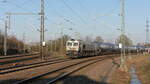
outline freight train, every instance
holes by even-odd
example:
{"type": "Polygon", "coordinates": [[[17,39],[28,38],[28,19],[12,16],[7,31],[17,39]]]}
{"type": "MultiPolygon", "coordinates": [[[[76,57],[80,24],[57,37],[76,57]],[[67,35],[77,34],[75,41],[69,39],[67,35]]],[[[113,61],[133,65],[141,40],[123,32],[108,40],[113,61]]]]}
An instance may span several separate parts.
{"type": "Polygon", "coordinates": [[[84,56],[90,56],[93,55],[91,56],[95,55],[99,55],[101,51],[101,49],[97,47],[99,46],[95,45],[97,44],[84,42],[80,40],[70,39],[72,40],[68,40],[66,44],[66,55],[71,57],[72,58],[77,58],[82,56],[86,57],[84,56]]]}
{"type": "MultiPolygon", "coordinates": [[[[118,44],[109,43],[97,42],[85,42],[81,40],[71,39],[67,41],[66,44],[66,55],[72,58],[86,57],[89,56],[101,55],[108,54],[119,54],[121,50],[122,49],[120,49],[118,44]]],[[[144,52],[144,47],[142,46],[125,46],[125,49],[126,53],[133,53],[142,52],[140,53],[144,52]]]]}

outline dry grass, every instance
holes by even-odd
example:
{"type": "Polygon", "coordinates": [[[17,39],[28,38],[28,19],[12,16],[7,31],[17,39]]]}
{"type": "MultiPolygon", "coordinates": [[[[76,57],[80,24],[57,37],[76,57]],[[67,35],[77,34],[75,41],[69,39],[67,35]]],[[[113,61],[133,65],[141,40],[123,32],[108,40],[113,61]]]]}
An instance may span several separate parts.
{"type": "Polygon", "coordinates": [[[50,55],[51,56],[61,58],[67,58],[67,56],[63,53],[58,52],[55,52],[48,54],[48,57],[50,55]]]}
{"type": "Polygon", "coordinates": [[[141,56],[136,56],[132,58],[132,59],[128,61],[128,65],[130,66],[134,64],[136,66],[137,74],[142,83],[143,84],[150,84],[150,55],[139,55],[141,56]]]}
{"type": "MultiPolygon", "coordinates": [[[[131,59],[127,61],[127,66],[129,70],[132,64],[136,65],[137,73],[139,77],[139,78],[142,82],[142,84],[150,84],[150,55],[140,55],[136,56],[132,56],[132,59],[131,59]]],[[[130,76],[129,72],[122,72],[118,69],[117,69],[112,76],[111,84],[130,84],[130,79],[131,81],[130,76]]]]}
{"type": "Polygon", "coordinates": [[[129,84],[130,82],[130,77],[128,72],[126,73],[127,72],[123,72],[118,69],[117,69],[112,76],[112,79],[111,84],[129,84]]]}
{"type": "Polygon", "coordinates": [[[140,61],[142,62],[137,62],[136,64],[137,70],[137,74],[138,74],[140,79],[142,82],[142,84],[150,84],[150,56],[147,57],[146,55],[146,60],[141,61],[143,60],[140,61]]]}

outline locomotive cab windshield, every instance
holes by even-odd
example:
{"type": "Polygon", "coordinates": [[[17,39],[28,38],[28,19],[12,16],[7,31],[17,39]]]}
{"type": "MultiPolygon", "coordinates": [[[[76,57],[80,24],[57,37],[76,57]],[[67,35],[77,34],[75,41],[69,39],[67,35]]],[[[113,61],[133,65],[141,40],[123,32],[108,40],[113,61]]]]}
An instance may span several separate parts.
{"type": "Polygon", "coordinates": [[[73,46],[78,46],[79,43],[73,43],[73,46]]]}
{"type": "Polygon", "coordinates": [[[69,42],[68,41],[67,46],[78,46],[80,44],[77,42],[69,42]]]}
{"type": "Polygon", "coordinates": [[[69,42],[68,41],[67,46],[72,46],[72,44],[73,43],[69,42]]]}

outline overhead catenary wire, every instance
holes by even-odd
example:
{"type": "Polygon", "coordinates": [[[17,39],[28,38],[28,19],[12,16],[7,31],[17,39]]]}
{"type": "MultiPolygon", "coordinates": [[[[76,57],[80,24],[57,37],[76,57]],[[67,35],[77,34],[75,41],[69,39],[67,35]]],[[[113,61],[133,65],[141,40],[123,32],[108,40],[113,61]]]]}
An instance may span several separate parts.
{"type": "Polygon", "coordinates": [[[21,6],[17,4],[10,1],[5,0],[7,1],[4,3],[8,3],[13,5],[20,9],[28,12],[33,12],[31,11],[30,11],[22,7],[24,4],[26,3],[22,4],[22,6],[21,6]]]}
{"type": "MultiPolygon", "coordinates": [[[[28,10],[27,10],[21,6],[13,2],[9,1],[4,1],[7,3],[15,5],[16,7],[21,9],[25,11],[30,11],[28,10]]],[[[9,15],[31,15],[28,13],[9,13],[9,15]]],[[[41,12],[41,15],[45,14],[41,12]]],[[[42,20],[43,20],[43,19],[42,18],[42,20]]]]}
{"type": "MultiPolygon", "coordinates": [[[[84,15],[84,16],[86,19],[87,21],[91,15],[91,12],[87,10],[85,12],[85,8],[86,9],[87,9],[89,8],[82,3],[84,2],[86,5],[85,0],[79,0],[78,0],[78,4],[80,7],[84,9],[85,13],[87,11],[89,12],[85,14],[87,15],[84,15]],[[80,1],[84,1],[82,2],[80,1]]],[[[83,11],[83,10],[82,9],[82,11],[83,11]]]]}
{"type": "Polygon", "coordinates": [[[13,15],[40,15],[38,13],[36,14],[37,13],[32,13],[32,12],[22,7],[26,2],[26,0],[21,6],[10,1],[6,0],[4,0],[3,3],[8,3],[16,6],[16,7],[26,11],[28,11],[23,13],[19,12],[20,13],[16,12],[18,13],[14,12],[16,13],[8,12],[7,12],[4,14],[10,16],[13,15]]]}
{"type": "MultiPolygon", "coordinates": [[[[59,18],[62,18],[66,22],[70,23],[72,26],[78,26],[77,23],[74,22],[72,19],[72,17],[69,18],[60,13],[60,12],[56,11],[56,9],[55,10],[53,10],[53,13],[55,13],[55,15],[57,15],[59,18]]],[[[49,12],[50,10],[48,10],[49,12]]],[[[44,5],[47,6],[47,5],[44,5]]],[[[46,3],[45,3],[46,4],[46,3]]],[[[57,21],[58,21],[58,20],[57,21]]]]}
{"type": "MultiPolygon", "coordinates": [[[[23,0],[21,4],[18,4],[14,2],[18,0],[13,1],[11,0],[3,0],[0,2],[5,3],[6,3],[16,7],[20,9],[29,13],[33,11],[30,11],[30,10],[23,7],[26,3],[27,5],[27,2],[31,1],[30,2],[32,1],[33,3],[33,0],[24,0],[24,3],[23,0]]],[[[9,5],[5,5],[7,6],[9,5]]],[[[4,7],[6,8],[8,7],[4,7]]],[[[9,8],[10,8],[10,7],[9,6],[9,8]]],[[[10,11],[10,10],[9,9],[9,11],[10,11]]]]}
{"type": "Polygon", "coordinates": [[[65,0],[61,0],[67,8],[71,11],[72,11],[73,15],[74,13],[84,24],[88,23],[75,11],[71,6],[69,6],[65,0]]]}

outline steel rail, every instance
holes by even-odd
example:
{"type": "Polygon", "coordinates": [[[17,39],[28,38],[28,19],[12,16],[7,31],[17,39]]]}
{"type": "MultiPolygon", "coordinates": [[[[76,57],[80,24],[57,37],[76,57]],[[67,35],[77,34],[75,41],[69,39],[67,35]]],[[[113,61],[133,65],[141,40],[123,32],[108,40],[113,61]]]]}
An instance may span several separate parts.
{"type": "MultiPolygon", "coordinates": [[[[90,59],[82,61],[69,65],[62,67],[56,69],[49,72],[44,73],[36,76],[33,76],[33,77],[22,80],[18,81],[12,84],[25,84],[39,78],[43,76],[51,74],[56,72],[59,71],[69,68],[74,66],[88,62],[93,60],[97,60],[97,58],[93,58],[91,59],[90,59]]],[[[104,57],[106,56],[102,57],[103,56],[99,57],[101,59],[106,58],[110,58],[108,57],[104,57]]]]}
{"type": "Polygon", "coordinates": [[[24,61],[34,59],[40,57],[39,55],[35,54],[36,55],[31,55],[22,57],[9,59],[5,59],[0,61],[0,65],[2,65],[14,63],[18,63],[24,61]]]}
{"type": "MultiPolygon", "coordinates": [[[[53,64],[60,63],[72,60],[73,59],[60,59],[56,60],[51,61],[53,60],[51,60],[43,62],[30,64],[25,65],[21,67],[14,68],[13,70],[5,70],[1,72],[0,73],[1,74],[5,74],[19,71],[27,69],[39,67],[53,64]]],[[[12,68],[11,66],[10,68],[12,68]]]]}
{"type": "Polygon", "coordinates": [[[38,64],[44,63],[57,60],[60,60],[56,58],[57,59],[54,58],[49,60],[38,62],[27,64],[20,65],[12,66],[8,67],[0,68],[0,71],[5,70],[16,68],[21,67],[33,65],[38,64]]]}
{"type": "Polygon", "coordinates": [[[0,60],[1,59],[14,58],[21,57],[33,55],[38,55],[40,53],[31,53],[27,54],[24,54],[16,55],[4,56],[0,56],[0,60]]]}
{"type": "Polygon", "coordinates": [[[54,83],[63,78],[69,75],[82,69],[88,66],[98,62],[106,59],[107,58],[102,58],[104,59],[97,59],[87,64],[81,66],[71,71],[65,73],[61,75],[50,81],[45,84],[50,84],[54,83]]]}

